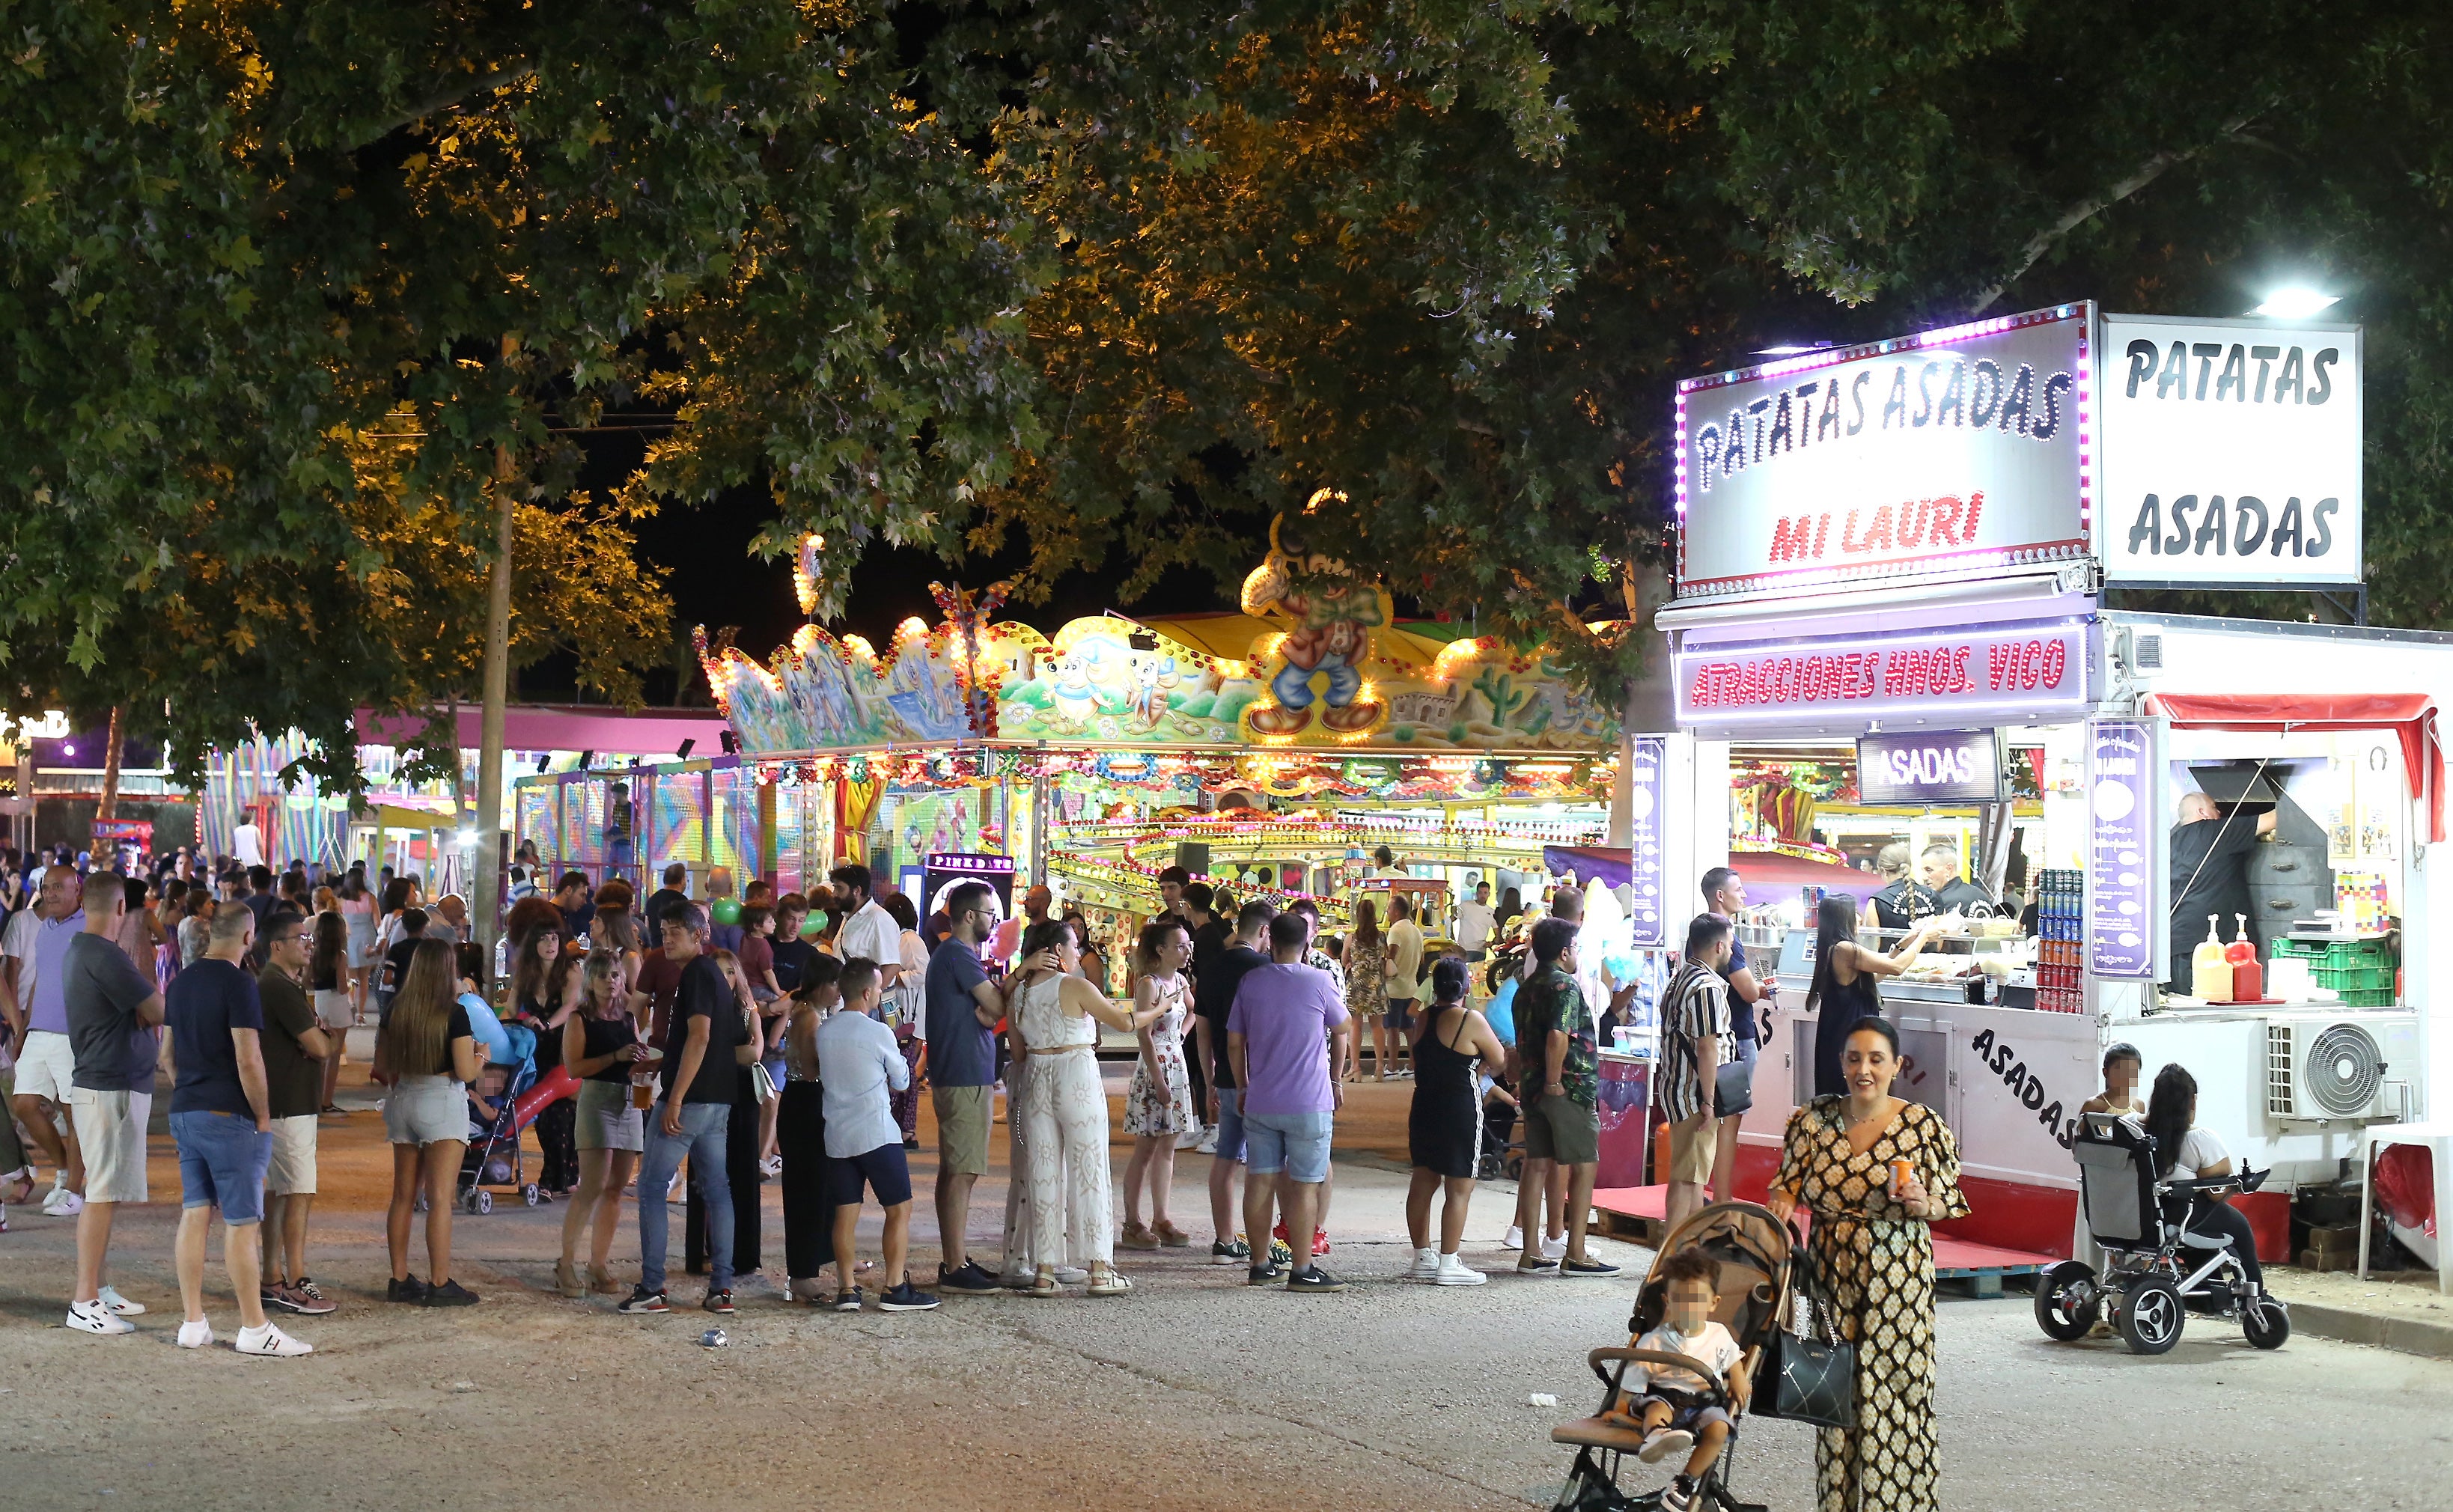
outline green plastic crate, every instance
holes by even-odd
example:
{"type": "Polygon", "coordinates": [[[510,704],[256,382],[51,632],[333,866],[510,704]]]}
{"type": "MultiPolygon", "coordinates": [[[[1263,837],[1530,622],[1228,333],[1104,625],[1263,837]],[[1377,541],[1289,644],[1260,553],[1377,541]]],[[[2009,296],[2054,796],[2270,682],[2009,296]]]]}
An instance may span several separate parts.
{"type": "Polygon", "coordinates": [[[2389,989],[2394,985],[2395,967],[2388,965],[2343,967],[2323,965],[2313,968],[2312,974],[2318,985],[2343,992],[2370,991],[2381,988],[2389,989]]]}
{"type": "Polygon", "coordinates": [[[2293,939],[2287,937],[2272,941],[2270,953],[2271,957],[2294,957],[2317,960],[2324,957],[2328,948],[2327,942],[2293,939]]]}
{"type": "Polygon", "coordinates": [[[2297,957],[2310,960],[2320,969],[2345,970],[2359,968],[2390,967],[2396,964],[2396,954],[2388,938],[2329,941],[2301,940],[2286,937],[2273,942],[2270,954],[2277,957],[2297,957]]]}
{"type": "Polygon", "coordinates": [[[2390,987],[2371,990],[2350,990],[2339,992],[2341,1002],[2344,1006],[2363,1007],[2383,1007],[2396,1005],[2396,992],[2390,987]]]}

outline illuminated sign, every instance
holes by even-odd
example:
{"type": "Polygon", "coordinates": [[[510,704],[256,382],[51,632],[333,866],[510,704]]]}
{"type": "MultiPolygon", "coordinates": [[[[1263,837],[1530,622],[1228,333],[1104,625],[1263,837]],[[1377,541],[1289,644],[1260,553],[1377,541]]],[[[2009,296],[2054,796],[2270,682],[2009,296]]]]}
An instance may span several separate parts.
{"type": "Polygon", "coordinates": [[[2358,328],[2257,320],[2207,321],[2105,315],[2102,349],[2102,480],[2099,537],[2107,578],[2114,581],[2310,585],[2356,583],[2363,575],[2362,356],[2358,328]]]}
{"type": "Polygon", "coordinates": [[[28,718],[11,721],[0,715],[0,739],[8,738],[12,723],[15,740],[64,739],[71,733],[68,718],[63,711],[50,710],[36,718],[28,718]]]}
{"type": "Polygon", "coordinates": [[[1820,352],[1679,385],[1675,472],[1681,597],[1788,594],[1821,586],[1958,573],[2086,555],[2091,306],[2069,305],[1857,348],[1820,352]]]}
{"type": "Polygon", "coordinates": [[[1808,641],[1682,647],[1673,662],[1679,724],[1711,726],[1894,722],[1921,724],[1961,720],[1975,714],[2024,717],[2079,708],[2087,703],[2087,625],[2080,619],[1816,638],[1808,641]]]}
{"type": "Polygon", "coordinates": [[[2153,726],[2137,720],[2105,720],[2089,724],[2087,750],[2088,853],[2085,879],[2087,968],[2096,976],[2152,981],[2163,975],[2156,950],[2155,883],[2162,870],[2163,826],[2153,800],[2155,756],[2153,726]]]}
{"type": "Polygon", "coordinates": [[[1857,740],[1859,801],[1868,805],[1923,806],[1940,804],[1993,803],[2004,800],[2002,753],[1997,730],[1871,734],[1857,740]]]}

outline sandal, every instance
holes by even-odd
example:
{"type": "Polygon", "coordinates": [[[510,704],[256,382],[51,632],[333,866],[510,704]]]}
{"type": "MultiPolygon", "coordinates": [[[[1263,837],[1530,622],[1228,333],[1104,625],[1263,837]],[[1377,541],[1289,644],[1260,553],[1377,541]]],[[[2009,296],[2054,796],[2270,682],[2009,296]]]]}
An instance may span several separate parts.
{"type": "Polygon", "coordinates": [[[1087,1295],[1094,1297],[1110,1297],[1124,1295],[1132,1290],[1132,1283],[1110,1266],[1094,1266],[1087,1286],[1087,1295]]]}
{"type": "Polygon", "coordinates": [[[1062,1295],[1062,1290],[1050,1266],[1041,1266],[1036,1272],[1028,1285],[1021,1289],[1024,1295],[1038,1298],[1053,1298],[1062,1295]]]}
{"type": "Polygon", "coordinates": [[[1124,1225],[1117,1243],[1123,1247],[1139,1250],[1154,1250],[1161,1247],[1162,1241],[1147,1227],[1137,1221],[1130,1221],[1124,1225]]]}
{"type": "Polygon", "coordinates": [[[1168,1220],[1159,1220],[1151,1225],[1151,1230],[1165,1247],[1177,1248],[1188,1247],[1192,1243],[1191,1236],[1179,1228],[1168,1220]]]}
{"type": "Polygon", "coordinates": [[[588,1291],[600,1295],[622,1295],[625,1289],[606,1269],[590,1265],[588,1272],[588,1291]]]}
{"type": "Polygon", "coordinates": [[[555,1267],[555,1283],[558,1290],[567,1298],[581,1298],[588,1294],[588,1287],[582,1281],[575,1266],[568,1260],[557,1260],[555,1267]]]}

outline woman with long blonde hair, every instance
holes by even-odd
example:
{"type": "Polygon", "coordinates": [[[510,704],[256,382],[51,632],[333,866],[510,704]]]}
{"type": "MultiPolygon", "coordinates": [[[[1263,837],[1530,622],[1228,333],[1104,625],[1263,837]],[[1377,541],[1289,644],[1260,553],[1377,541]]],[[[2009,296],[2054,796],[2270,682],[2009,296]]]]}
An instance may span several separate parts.
{"type": "Polygon", "coordinates": [[[482,1070],[483,1059],[465,1006],[458,1000],[454,947],[441,940],[418,940],[377,1041],[375,1079],[390,1084],[383,1109],[393,1156],[393,1184],[386,1228],[390,1263],[389,1301],[434,1306],[468,1305],[479,1299],[449,1278],[454,1189],[469,1125],[467,1086],[482,1070]],[[422,1189],[429,1203],[426,1230],[429,1273],[423,1282],[408,1270],[413,1204],[422,1189]]]}
{"type": "MultiPolygon", "coordinates": [[[[1346,939],[1345,967],[1346,1007],[1353,1024],[1379,1025],[1385,1011],[1386,935],[1379,926],[1377,905],[1366,897],[1355,905],[1353,928],[1346,939]]],[[[1341,1079],[1351,1081],[1359,1078],[1360,1047],[1364,1037],[1359,1030],[1346,1039],[1345,1065],[1340,1068],[1341,1079]]],[[[1380,1080],[1386,1080],[1387,1055],[1383,1049],[1374,1062],[1380,1080]]]]}
{"type": "Polygon", "coordinates": [[[632,1104],[629,1082],[634,1070],[649,1059],[623,991],[618,958],[599,950],[586,959],[581,1010],[569,1016],[560,1031],[562,1062],[582,1084],[574,1121],[579,1189],[567,1207],[555,1283],[566,1296],[618,1295],[621,1289],[608,1274],[608,1264],[622,1198],[634,1174],[644,1144],[644,1114],[632,1104]],[[577,1240],[591,1227],[589,1263],[584,1281],[576,1266],[577,1240]]]}

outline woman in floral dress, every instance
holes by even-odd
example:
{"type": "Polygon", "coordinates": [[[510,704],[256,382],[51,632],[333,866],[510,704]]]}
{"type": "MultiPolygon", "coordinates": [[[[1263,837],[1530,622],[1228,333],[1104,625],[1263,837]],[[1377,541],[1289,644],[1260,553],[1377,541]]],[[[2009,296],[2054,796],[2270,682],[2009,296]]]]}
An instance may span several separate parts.
{"type": "Polygon", "coordinates": [[[1191,942],[1180,920],[1170,917],[1145,925],[1135,949],[1135,1015],[1140,1018],[1155,1008],[1159,1015],[1138,1031],[1140,1057],[1126,1099],[1125,1131],[1135,1138],[1124,1179],[1125,1220],[1119,1244],[1141,1250],[1189,1245],[1190,1236],[1173,1224],[1167,1214],[1177,1137],[1202,1126],[1192,1098],[1183,1041],[1190,994],[1181,972],[1191,953],[1191,942]],[[1147,1185],[1151,1221],[1146,1227],[1140,1220],[1142,1190],[1147,1185]]]}
{"type": "MultiPolygon", "coordinates": [[[[1345,944],[1345,1002],[1351,1022],[1359,1026],[1377,1022],[1385,1011],[1386,937],[1379,925],[1376,905],[1366,898],[1356,905],[1353,926],[1345,944]]],[[[1346,1064],[1338,1069],[1342,1080],[1353,1081],[1359,1076],[1360,1045],[1366,1035],[1360,1031],[1346,1036],[1346,1064]]]]}
{"type": "Polygon", "coordinates": [[[1810,1249],[1836,1303],[1840,1333],[1857,1346],[1857,1427],[1818,1430],[1818,1512],[1936,1512],[1938,1451],[1931,1412],[1935,1379],[1934,1271],[1930,1223],[1967,1215],[1954,1138],[1938,1112],[1889,1095],[1900,1064],[1896,1029],[1879,1018],[1861,1018],[1847,1034],[1842,1056],[1845,1096],[1820,1096],[1791,1115],[1767,1205],[1785,1219],[1800,1205],[1812,1212],[1810,1249]],[[1893,1163],[1905,1163],[1904,1178],[1894,1178],[1893,1163]]]}

